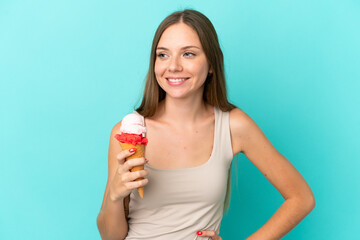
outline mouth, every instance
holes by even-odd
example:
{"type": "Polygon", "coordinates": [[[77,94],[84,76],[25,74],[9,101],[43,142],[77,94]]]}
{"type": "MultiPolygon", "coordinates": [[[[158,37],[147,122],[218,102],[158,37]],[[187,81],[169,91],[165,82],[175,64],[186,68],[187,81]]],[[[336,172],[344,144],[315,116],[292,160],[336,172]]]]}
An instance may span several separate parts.
{"type": "Polygon", "coordinates": [[[190,78],[166,78],[166,80],[172,83],[177,83],[185,81],[189,79],[190,78]]]}

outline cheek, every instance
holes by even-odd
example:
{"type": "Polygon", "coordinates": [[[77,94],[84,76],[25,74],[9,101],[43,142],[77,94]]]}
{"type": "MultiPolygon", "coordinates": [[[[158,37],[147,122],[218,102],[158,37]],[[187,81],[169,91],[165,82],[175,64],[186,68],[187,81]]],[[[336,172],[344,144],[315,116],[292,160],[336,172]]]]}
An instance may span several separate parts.
{"type": "Polygon", "coordinates": [[[161,79],[160,81],[162,74],[163,76],[163,68],[161,64],[157,64],[156,61],[154,67],[154,72],[156,79],[157,82],[162,89],[163,87],[163,85],[161,79]]]}
{"type": "Polygon", "coordinates": [[[154,69],[155,74],[156,76],[160,76],[164,73],[165,69],[164,64],[161,64],[157,62],[155,62],[154,69]]]}
{"type": "Polygon", "coordinates": [[[206,61],[205,62],[203,61],[199,61],[198,63],[194,64],[192,64],[191,69],[192,72],[197,74],[199,77],[200,78],[206,78],[208,73],[209,69],[208,65],[206,61]]]}
{"type": "Polygon", "coordinates": [[[154,68],[154,72],[157,77],[158,75],[159,69],[158,64],[155,63],[154,68]]]}

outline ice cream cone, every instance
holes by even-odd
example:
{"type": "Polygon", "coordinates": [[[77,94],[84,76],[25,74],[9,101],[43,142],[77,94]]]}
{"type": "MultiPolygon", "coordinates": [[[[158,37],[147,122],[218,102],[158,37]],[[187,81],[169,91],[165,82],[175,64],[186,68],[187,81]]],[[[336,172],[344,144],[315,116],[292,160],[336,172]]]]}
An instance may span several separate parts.
{"type": "MultiPolygon", "coordinates": [[[[141,144],[133,145],[132,144],[119,142],[122,149],[123,150],[131,149],[132,148],[136,148],[136,150],[134,154],[126,158],[126,161],[130,159],[136,158],[140,158],[145,156],[145,145],[141,144]]],[[[144,170],[144,165],[139,165],[141,166],[136,166],[131,169],[131,172],[140,171],[140,170],[144,170]]],[[[144,198],[144,187],[139,187],[138,190],[138,192],[141,198],[144,198]]],[[[135,180],[138,181],[143,179],[145,178],[140,177],[135,180]]]]}
{"type": "MultiPolygon", "coordinates": [[[[134,113],[126,115],[121,122],[120,133],[115,135],[115,137],[119,142],[122,150],[128,150],[126,149],[136,148],[136,152],[124,160],[127,160],[135,158],[140,158],[145,156],[145,147],[149,140],[145,137],[146,129],[144,125],[144,118],[139,114],[134,112],[134,113]]],[[[131,172],[139,171],[144,169],[144,165],[136,166],[131,169],[131,172]]],[[[141,198],[144,198],[144,187],[138,187],[138,191],[141,198]]],[[[135,180],[136,182],[145,178],[140,177],[135,180]]]]}

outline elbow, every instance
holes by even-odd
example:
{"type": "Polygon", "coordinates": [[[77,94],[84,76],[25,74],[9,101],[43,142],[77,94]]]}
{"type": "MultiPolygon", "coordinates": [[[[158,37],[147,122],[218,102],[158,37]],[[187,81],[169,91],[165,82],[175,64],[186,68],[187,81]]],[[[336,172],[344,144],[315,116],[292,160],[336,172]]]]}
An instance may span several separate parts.
{"type": "Polygon", "coordinates": [[[314,209],[316,204],[315,199],[315,198],[312,192],[309,193],[311,194],[307,194],[307,195],[300,198],[301,204],[304,208],[307,213],[309,213],[314,209]]]}
{"type": "Polygon", "coordinates": [[[307,205],[311,212],[315,207],[316,203],[315,201],[315,197],[312,191],[311,192],[311,188],[309,192],[307,195],[306,199],[307,205]]]}
{"type": "Polygon", "coordinates": [[[302,212],[306,213],[306,215],[310,213],[315,207],[316,204],[315,199],[315,198],[312,192],[310,190],[310,193],[304,194],[299,195],[288,198],[285,200],[289,200],[295,204],[300,211],[300,208],[302,212]]]}
{"type": "Polygon", "coordinates": [[[100,214],[99,214],[96,219],[97,226],[99,233],[101,237],[101,239],[104,239],[103,232],[103,225],[102,223],[100,214]]]}
{"type": "Polygon", "coordinates": [[[314,195],[312,193],[308,201],[308,205],[311,212],[313,209],[314,209],[316,204],[314,195]]]}

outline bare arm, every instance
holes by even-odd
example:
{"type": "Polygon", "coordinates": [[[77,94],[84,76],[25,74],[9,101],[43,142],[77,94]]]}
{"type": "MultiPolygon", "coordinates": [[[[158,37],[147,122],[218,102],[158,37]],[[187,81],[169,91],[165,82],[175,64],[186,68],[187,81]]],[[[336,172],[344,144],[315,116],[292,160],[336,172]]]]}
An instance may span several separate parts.
{"type": "Polygon", "coordinates": [[[278,210],[274,214],[260,229],[247,238],[247,240],[256,240],[279,239],[284,236],[292,229],[307,215],[311,212],[315,205],[315,201],[314,196],[310,188],[302,176],[296,169],[282,154],[278,152],[258,126],[249,116],[239,109],[233,109],[230,114],[230,123],[232,134],[232,141],[236,145],[234,153],[243,152],[247,157],[272,184],[278,190],[285,200],[278,210]]]}
{"type": "Polygon", "coordinates": [[[122,199],[117,200],[111,199],[109,192],[111,181],[114,177],[118,163],[116,157],[117,153],[121,152],[121,147],[116,141],[114,137],[120,127],[120,124],[116,124],[111,132],[110,139],[108,157],[108,179],[101,208],[97,218],[97,223],[100,234],[103,239],[114,239],[118,240],[120,239],[124,239],[127,234],[128,230],[128,226],[124,210],[124,200],[122,199]]]}
{"type": "Polygon", "coordinates": [[[109,194],[104,198],[104,205],[101,209],[99,214],[97,218],[97,223],[100,234],[103,240],[122,240],[126,237],[128,230],[128,225],[125,214],[123,200],[114,201],[110,200],[109,194]]]}

